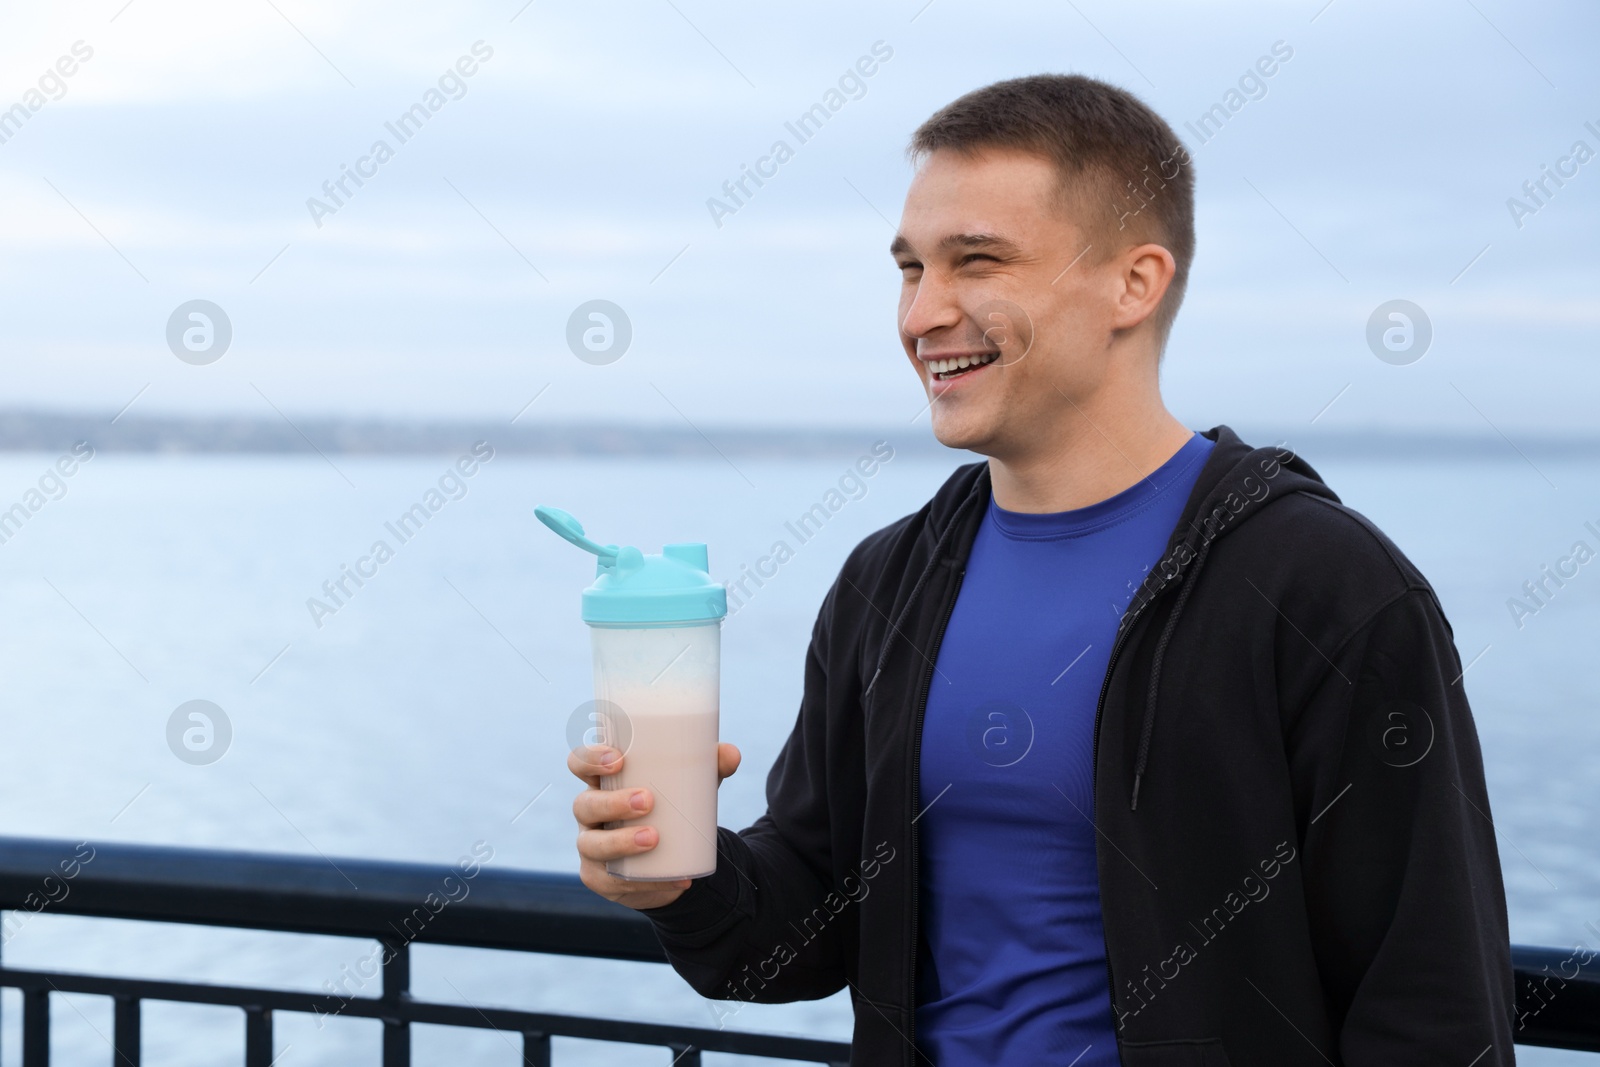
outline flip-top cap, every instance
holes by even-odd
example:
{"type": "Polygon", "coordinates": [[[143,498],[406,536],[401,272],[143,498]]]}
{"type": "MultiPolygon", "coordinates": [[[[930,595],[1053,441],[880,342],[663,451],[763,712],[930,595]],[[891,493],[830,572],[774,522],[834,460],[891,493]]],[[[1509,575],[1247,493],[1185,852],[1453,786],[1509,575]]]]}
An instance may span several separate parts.
{"type": "Polygon", "coordinates": [[[601,545],[587,537],[575,517],[559,509],[539,505],[535,515],[565,540],[597,556],[596,579],[582,594],[582,618],[587,624],[617,627],[712,623],[727,615],[726,589],[708,574],[708,547],[702,542],[681,542],[666,544],[660,554],[646,554],[632,546],[601,545]]]}

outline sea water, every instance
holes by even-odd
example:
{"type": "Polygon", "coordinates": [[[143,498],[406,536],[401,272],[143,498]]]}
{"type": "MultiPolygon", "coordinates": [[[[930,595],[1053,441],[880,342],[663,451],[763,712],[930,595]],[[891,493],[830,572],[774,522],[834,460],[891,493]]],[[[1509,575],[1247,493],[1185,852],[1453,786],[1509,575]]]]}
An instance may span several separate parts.
{"type": "MultiPolygon", "coordinates": [[[[796,719],[806,645],[818,606],[846,555],[865,534],[921,506],[958,460],[900,454],[868,480],[847,478],[853,456],[781,461],[707,453],[707,458],[493,458],[468,479],[445,479],[456,458],[95,456],[0,542],[0,768],[0,834],[285,851],[315,857],[369,856],[445,864],[488,852],[487,867],[576,871],[571,800],[581,786],[563,767],[570,717],[593,694],[589,639],[577,596],[594,574],[581,554],[561,551],[532,515],[535,502],[581,513],[595,537],[655,550],[670,540],[709,541],[714,576],[745,578],[722,635],[721,738],[742,748],[744,764],[719,790],[720,824],[743,828],[764,811],[764,777],[796,719]],[[191,700],[208,700],[227,720],[226,752],[210,763],[181,760],[168,737],[174,711],[191,700]]],[[[1600,464],[1534,456],[1537,467],[1509,450],[1503,462],[1309,457],[1343,498],[1382,526],[1434,583],[1455,631],[1483,750],[1515,941],[1570,947],[1600,918],[1600,680],[1591,664],[1600,603],[1600,562],[1584,565],[1529,613],[1509,606],[1583,540],[1600,549],[1600,464]]],[[[413,991],[424,999],[849,1038],[849,1000],[713,1009],[664,966],[421,946],[413,950],[413,991]]],[[[373,946],[362,941],[60,917],[45,909],[3,946],[8,965],[376,994],[353,977],[373,946]]],[[[194,1067],[242,1060],[242,1012],[146,1002],[146,1063],[194,1067]]],[[[378,1024],[277,1014],[283,1066],[378,1064],[378,1024]]],[[[58,1063],[107,1063],[111,1008],[101,997],[56,997],[53,1017],[58,1063]]],[[[502,1034],[417,1027],[417,1064],[517,1064],[516,1042],[502,1034]]],[[[663,1051],[558,1040],[557,1063],[660,1065],[663,1051]]],[[[23,499],[57,455],[0,455],[0,511],[23,499]]],[[[4,1062],[18,1063],[18,995],[4,998],[4,1062]]],[[[1581,1054],[1518,1049],[1524,1064],[1589,1063],[1581,1054]]]]}

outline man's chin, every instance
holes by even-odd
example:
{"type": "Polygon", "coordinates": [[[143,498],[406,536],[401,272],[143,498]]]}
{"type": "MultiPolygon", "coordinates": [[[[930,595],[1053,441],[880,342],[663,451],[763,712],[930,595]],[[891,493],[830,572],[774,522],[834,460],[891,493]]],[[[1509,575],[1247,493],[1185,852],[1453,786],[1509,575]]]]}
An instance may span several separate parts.
{"type": "Polygon", "coordinates": [[[988,445],[992,444],[994,436],[990,428],[973,420],[961,418],[940,417],[936,413],[932,426],[934,435],[940,444],[948,448],[971,451],[983,455],[989,455],[988,445]]]}

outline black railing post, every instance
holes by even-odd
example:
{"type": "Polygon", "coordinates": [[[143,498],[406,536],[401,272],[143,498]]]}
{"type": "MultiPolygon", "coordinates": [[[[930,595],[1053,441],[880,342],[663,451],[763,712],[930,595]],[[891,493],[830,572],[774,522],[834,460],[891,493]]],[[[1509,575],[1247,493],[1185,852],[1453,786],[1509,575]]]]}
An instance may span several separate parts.
{"type": "Polygon", "coordinates": [[[550,1034],[536,1031],[523,1032],[523,1067],[552,1067],[550,1034]]]}
{"type": "Polygon", "coordinates": [[[50,1067],[50,1014],[49,991],[41,989],[24,989],[23,994],[23,1016],[22,1055],[23,1067],[50,1067]]]}
{"type": "Polygon", "coordinates": [[[135,997],[118,995],[114,997],[113,1042],[113,1067],[141,1067],[141,1002],[135,997]]]}
{"type": "Polygon", "coordinates": [[[692,1045],[683,1045],[673,1044],[668,1047],[675,1054],[671,1062],[671,1067],[701,1067],[702,1063],[700,1050],[692,1045]]]}
{"type": "Polygon", "coordinates": [[[244,1008],[246,1014],[245,1057],[245,1067],[271,1067],[273,1059],[273,1027],[271,1010],[252,1005],[244,1008]]]}
{"type": "MultiPolygon", "coordinates": [[[[409,945],[394,945],[385,941],[385,961],[383,965],[382,999],[386,1005],[398,1006],[401,1002],[409,1000],[409,945]]],[[[382,1067],[411,1067],[411,1049],[409,1023],[396,1014],[383,1017],[383,1034],[382,1067]]]]}

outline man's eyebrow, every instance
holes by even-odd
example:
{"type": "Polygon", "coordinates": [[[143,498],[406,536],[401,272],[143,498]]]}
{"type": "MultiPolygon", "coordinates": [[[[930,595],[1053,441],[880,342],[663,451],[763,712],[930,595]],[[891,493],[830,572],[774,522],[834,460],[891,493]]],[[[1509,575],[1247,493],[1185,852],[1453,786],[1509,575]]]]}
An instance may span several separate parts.
{"type": "MultiPolygon", "coordinates": [[[[1016,243],[998,233],[958,233],[948,234],[939,240],[937,247],[939,251],[972,250],[987,250],[1012,254],[1020,254],[1020,248],[1016,243]]],[[[897,256],[905,253],[918,254],[913,246],[903,235],[897,234],[889,248],[890,256],[897,256]]]]}
{"type": "Polygon", "coordinates": [[[992,233],[962,233],[946,235],[939,243],[939,248],[944,251],[986,249],[1014,253],[1020,252],[1020,248],[1011,240],[999,234],[992,233]]]}

